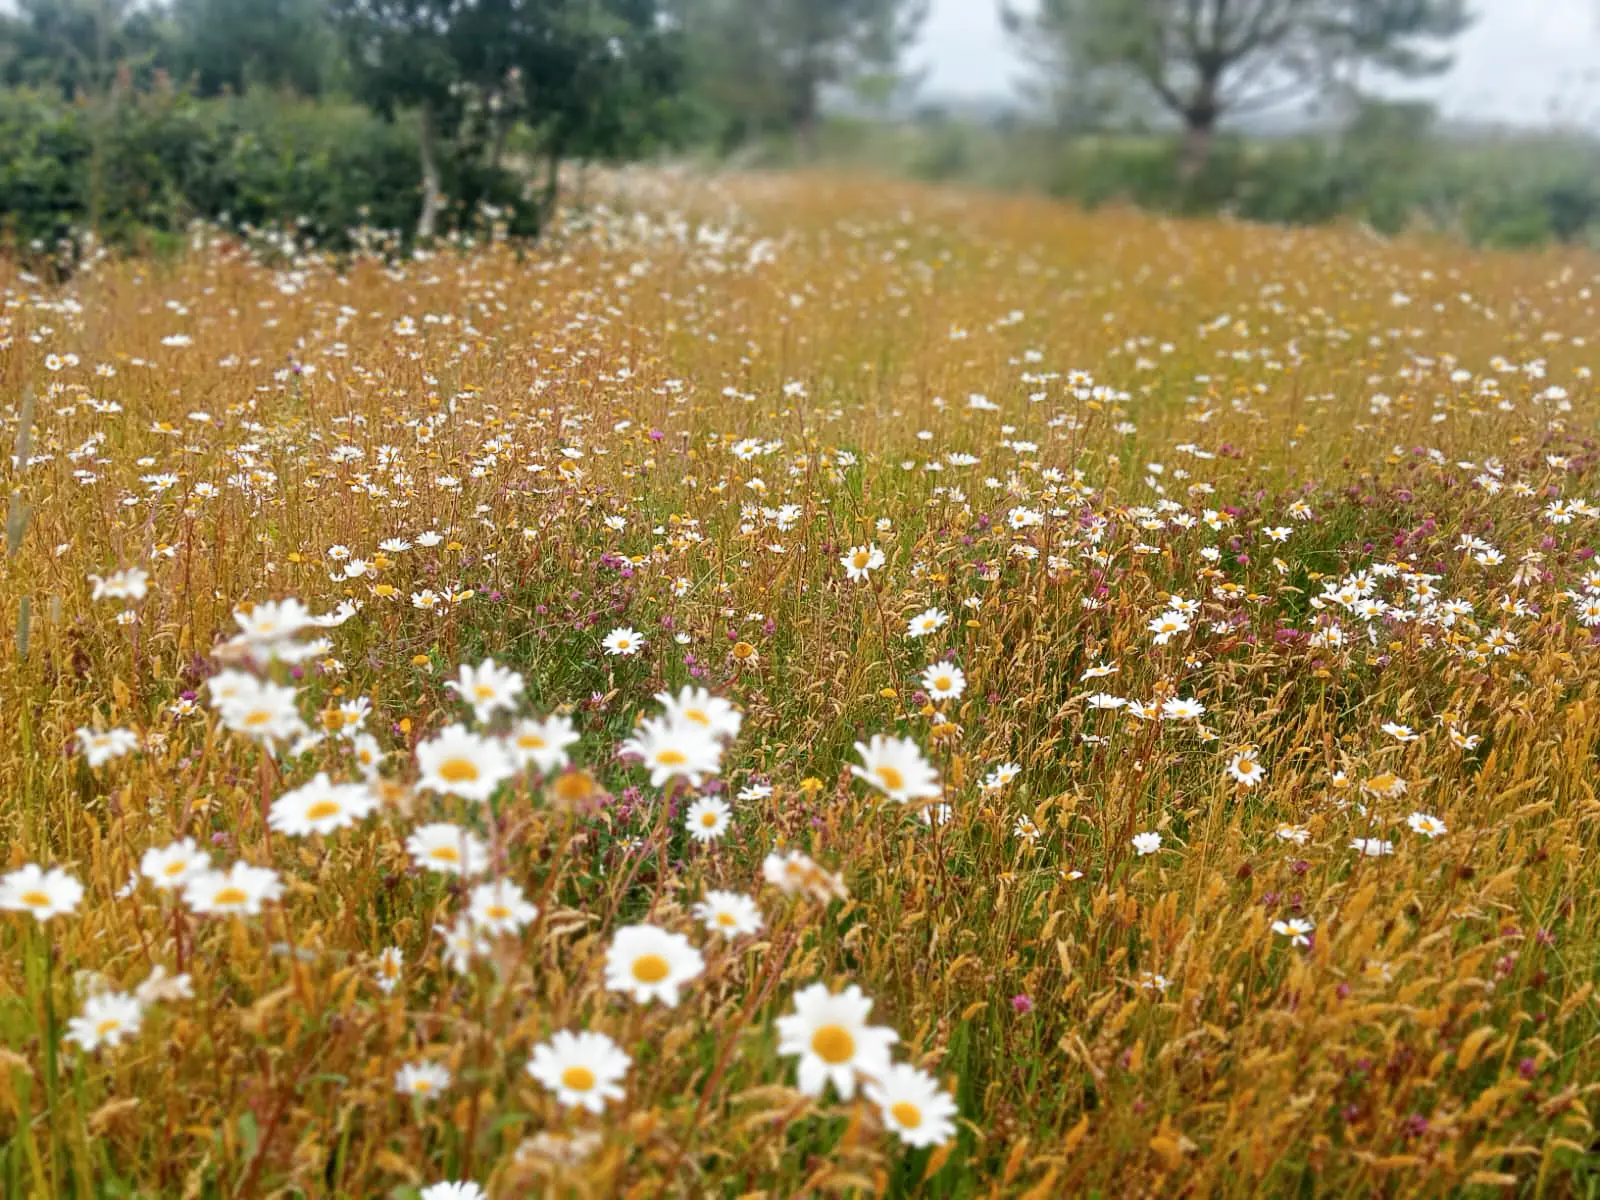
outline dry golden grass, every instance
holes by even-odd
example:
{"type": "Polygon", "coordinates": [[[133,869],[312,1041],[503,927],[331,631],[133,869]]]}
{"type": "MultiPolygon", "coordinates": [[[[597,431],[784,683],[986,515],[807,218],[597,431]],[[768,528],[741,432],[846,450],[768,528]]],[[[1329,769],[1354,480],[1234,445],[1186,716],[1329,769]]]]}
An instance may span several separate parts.
{"type": "Polygon", "coordinates": [[[1,266],[0,387],[14,431],[33,400],[5,567],[0,752],[9,868],[62,866],[85,890],[70,913],[0,912],[0,1191],[7,1196],[408,1196],[441,1180],[477,1181],[491,1195],[1182,1195],[1594,1193],[1596,1023],[1600,565],[1594,559],[1596,261],[1578,256],[1495,257],[1336,233],[1193,224],[832,178],[731,180],[713,188],[646,177],[616,180],[615,202],[528,255],[485,246],[403,263],[266,262],[219,244],[172,265],[107,262],[58,287],[1,266]],[[796,991],[859,984],[905,1060],[931,1071],[959,1106],[958,1136],[935,1149],[902,1145],[872,1102],[803,1093],[776,1030],[796,991]],[[519,713],[572,715],[578,776],[518,775],[486,805],[416,788],[415,747],[472,714],[444,682],[489,656],[524,676],[519,713]],[[206,702],[239,606],[282,599],[361,606],[308,662],[265,667],[328,740],[267,755],[206,702]],[[657,787],[617,749],[662,691],[695,681],[744,711],[716,782],[734,817],[717,842],[685,836],[686,786],[657,787]],[[414,867],[405,839],[424,820],[473,826],[540,915],[456,972],[436,931],[463,910],[472,884],[414,867]],[[378,811],[326,837],[268,831],[270,805],[318,773],[360,780],[336,712],[362,696],[382,760],[378,811]],[[214,917],[137,876],[144,853],[180,839],[278,873],[283,893],[254,916],[214,917]],[[566,1106],[524,1071],[535,1046],[560,1029],[603,1031],[631,1058],[621,1097],[597,1115],[566,1106]],[[641,921],[688,935],[705,962],[674,1007],[605,990],[604,961],[616,928],[641,921]],[[852,743],[878,733],[912,738],[940,774],[945,810],[887,799],[851,775],[852,743]],[[157,970],[188,975],[192,996],[144,996],[137,1032],[89,1052],[64,1034],[94,996],[134,990],[157,970]],[[709,888],[755,897],[761,932],[725,941],[691,915],[709,888]],[[774,848],[803,849],[849,896],[762,883],[774,848]],[[449,1086],[427,1101],[396,1094],[396,1070],[426,1059],[450,1069],[449,1086]],[[78,729],[130,729],[138,747],[91,767],[78,729]],[[147,570],[143,599],[93,598],[91,575],[147,570]],[[965,671],[965,694],[935,703],[921,673],[942,660],[965,671]],[[885,565],[852,583],[840,555],[874,543],[885,565]],[[647,640],[635,656],[605,655],[601,639],[625,625],[647,640]],[[1198,608],[1169,640],[1151,630],[1177,597],[1198,608]],[[378,988],[385,948],[404,954],[398,986],[378,988]],[[917,639],[907,622],[932,607],[951,620],[917,639]]]}

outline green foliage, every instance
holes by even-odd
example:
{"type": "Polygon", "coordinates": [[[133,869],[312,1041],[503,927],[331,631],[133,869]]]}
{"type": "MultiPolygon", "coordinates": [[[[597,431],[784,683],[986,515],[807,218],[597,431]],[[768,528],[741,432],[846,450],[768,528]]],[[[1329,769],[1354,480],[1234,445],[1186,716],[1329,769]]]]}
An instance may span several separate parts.
{"type": "Polygon", "coordinates": [[[895,89],[900,56],[920,28],[927,11],[927,0],[682,0],[693,83],[701,114],[715,139],[727,147],[779,132],[798,132],[807,140],[817,135],[824,89],[844,86],[867,102],[882,101],[895,89]]]}
{"type": "MultiPolygon", "coordinates": [[[[121,247],[149,246],[163,235],[180,235],[194,219],[214,220],[240,230],[291,229],[297,240],[341,249],[379,235],[398,241],[413,228],[420,204],[416,179],[417,141],[414,123],[387,122],[354,105],[301,103],[263,95],[204,101],[171,91],[134,96],[103,110],[85,103],[67,104],[44,92],[0,91],[0,204],[6,237],[27,253],[56,253],[100,213],[100,238],[121,247]]],[[[519,232],[520,185],[510,174],[471,163],[447,162],[442,232],[474,227],[480,202],[506,209],[519,232]]]]}
{"type": "MultiPolygon", "coordinates": [[[[854,167],[933,181],[963,181],[1006,190],[1042,191],[1090,208],[1117,203],[1184,216],[1224,212],[1246,220],[1290,226],[1356,220],[1385,235],[1416,229],[1437,231],[1486,246],[1515,247],[1547,243],[1600,244],[1600,145],[1580,138],[1527,134],[1505,139],[1457,140],[1435,131],[1425,105],[1368,103],[1340,135],[1272,139],[1221,137],[1200,169],[1185,173],[1179,134],[1092,134],[1070,137],[1036,124],[1003,128],[936,116],[913,123],[894,125],[842,119],[829,120],[816,141],[824,158],[854,167]]],[[[769,139],[760,146],[757,165],[783,167],[799,160],[793,140],[769,139]]]]}
{"type": "Polygon", "coordinates": [[[1358,126],[1338,140],[1310,137],[1265,141],[1220,139],[1202,170],[1188,178],[1181,169],[1178,149],[1170,139],[1139,137],[1083,139],[1062,150],[1049,191],[1091,205],[1115,200],[1157,210],[1191,214],[1224,211],[1248,220],[1279,224],[1319,224],[1352,218],[1388,235],[1423,226],[1463,235],[1476,245],[1527,246],[1551,241],[1580,242],[1600,237],[1600,147],[1533,141],[1478,147],[1421,137],[1395,141],[1358,126]]]}
{"type": "Polygon", "coordinates": [[[147,85],[165,65],[170,32],[159,11],[135,0],[18,0],[13,15],[0,10],[0,84],[58,88],[64,97],[105,92],[120,78],[147,85]]]}
{"type": "Polygon", "coordinates": [[[0,85],[39,89],[39,96],[5,102],[14,109],[44,104],[46,91],[85,109],[43,112],[43,128],[27,128],[0,150],[21,190],[9,218],[19,236],[52,244],[69,227],[87,224],[110,233],[170,231],[192,216],[245,213],[308,222],[332,236],[364,206],[409,210],[416,236],[431,237],[470,221],[481,202],[499,207],[514,199],[504,151],[519,126],[531,131],[548,185],[516,206],[521,232],[535,231],[548,215],[562,159],[622,156],[659,143],[682,124],[682,36],[659,0],[250,0],[18,0],[15,13],[0,8],[0,85]],[[347,144],[321,133],[322,116],[261,120],[262,108],[193,109],[170,93],[173,82],[202,99],[268,91],[306,96],[349,92],[399,128],[382,131],[334,106],[326,123],[362,125],[347,144]],[[300,188],[327,170],[349,172],[350,186],[300,188]],[[411,150],[410,180],[397,174],[401,147],[411,150]],[[269,161],[285,178],[276,184],[256,172],[269,161]]]}
{"type": "Polygon", "coordinates": [[[1470,19],[1464,0],[1227,0],[1042,0],[1036,12],[1025,13],[1009,4],[1001,5],[1006,23],[1059,90],[1089,87],[1107,75],[1133,82],[1147,100],[1181,121],[1190,135],[1185,144],[1185,172],[1198,171],[1208,154],[1210,134],[1224,115],[1262,109],[1294,97],[1322,94],[1367,63],[1393,74],[1418,76],[1442,71],[1450,62],[1440,45],[1466,28],[1470,19]]]}
{"type": "Polygon", "coordinates": [[[291,90],[304,95],[321,94],[338,70],[337,50],[324,0],[172,0],[173,29],[171,55],[173,73],[202,96],[215,96],[225,92],[242,93],[252,86],[291,90]]]}
{"type": "Polygon", "coordinates": [[[57,87],[65,98],[100,95],[117,86],[147,90],[162,78],[177,78],[205,97],[258,85],[309,95],[321,94],[339,74],[338,46],[330,25],[328,0],[19,0],[12,15],[0,11],[0,81],[9,86],[57,87]]]}
{"type": "Polygon", "coordinates": [[[554,201],[557,170],[563,157],[624,154],[648,141],[669,106],[662,102],[677,90],[679,53],[676,36],[662,21],[661,0],[481,0],[466,6],[451,0],[334,0],[335,21],[348,41],[353,81],[360,96],[385,116],[413,107],[420,118],[419,164],[423,192],[417,234],[425,238],[435,231],[442,157],[496,171],[513,123],[521,120],[540,132],[549,176],[540,206],[547,211],[554,201]]]}

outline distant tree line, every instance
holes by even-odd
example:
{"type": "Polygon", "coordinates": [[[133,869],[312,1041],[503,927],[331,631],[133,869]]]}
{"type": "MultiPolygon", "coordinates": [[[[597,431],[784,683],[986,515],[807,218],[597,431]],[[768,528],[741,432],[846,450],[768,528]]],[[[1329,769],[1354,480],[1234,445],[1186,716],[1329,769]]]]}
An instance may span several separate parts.
{"type": "MultiPolygon", "coordinates": [[[[98,192],[114,130],[141,98],[164,90],[202,101],[262,93],[358,105],[415,133],[416,237],[438,234],[452,187],[480,198],[503,195],[508,155],[514,152],[525,223],[536,226],[549,216],[564,161],[617,159],[688,141],[728,146],[779,131],[812,140],[830,90],[892,87],[901,53],[916,32],[927,0],[16,0],[13,13],[0,13],[0,84],[74,107],[71,136],[84,140],[92,191],[98,192]]],[[[0,166],[0,210],[8,201],[0,166]]]]}
{"type": "Polygon", "coordinates": [[[1024,9],[1000,0],[1004,22],[1042,74],[1064,114],[1094,121],[1151,106],[1182,126],[1182,172],[1192,177],[1205,167],[1216,131],[1223,119],[1271,110],[1304,98],[1350,98],[1358,95],[1363,71],[1399,80],[1437,74],[1450,66],[1449,42],[1471,24],[1465,0],[1039,0],[1024,9]]]}
{"type": "MultiPolygon", "coordinates": [[[[32,246],[51,244],[75,229],[177,233],[193,216],[249,224],[293,224],[308,238],[347,242],[374,223],[406,241],[462,232],[489,215],[517,233],[537,233],[553,215],[563,163],[618,160],[684,147],[786,163],[833,153],[851,112],[881,145],[906,134],[917,82],[906,65],[931,0],[0,0],[0,180],[0,234],[32,246]]],[[[1381,81],[1425,77],[1448,68],[1454,39],[1471,23],[1469,0],[968,0],[996,7],[1029,66],[1034,114],[986,129],[946,122],[909,151],[919,175],[1026,181],[1087,203],[1119,198],[1181,212],[1226,209],[1267,219],[1320,220],[1348,212],[1395,229],[1422,211],[1439,222],[1579,240],[1600,221],[1600,189],[1589,158],[1559,149],[1518,163],[1519,181],[1493,179],[1495,157],[1438,165],[1429,105],[1386,101],[1381,81]],[[1270,151],[1243,150],[1233,132],[1263,111],[1280,113],[1304,101],[1336,115],[1337,134],[1270,151]],[[983,158],[1012,160],[991,171],[962,168],[983,158]]],[[[894,168],[893,146],[856,154],[856,161],[894,168]]]]}

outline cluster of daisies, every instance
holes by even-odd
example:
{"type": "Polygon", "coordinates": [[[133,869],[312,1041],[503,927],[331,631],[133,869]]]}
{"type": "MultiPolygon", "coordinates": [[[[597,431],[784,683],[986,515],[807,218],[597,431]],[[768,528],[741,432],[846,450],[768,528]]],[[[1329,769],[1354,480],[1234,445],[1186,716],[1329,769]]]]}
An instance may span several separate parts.
{"type": "MultiPolygon", "coordinates": [[[[954,1136],[954,1103],[931,1075],[888,1057],[896,1033],[867,1023],[872,1003],[854,985],[836,994],[819,982],[795,994],[793,1013],[779,1020],[782,1053],[799,1058],[799,1087],[815,1097],[831,1082],[841,1099],[853,1098],[858,1079],[889,1127],[911,1146],[935,1145],[954,1136]]],[[[520,675],[491,661],[463,667],[450,685],[471,709],[480,731],[455,724],[417,747],[418,788],[471,801],[485,801],[518,770],[561,771],[570,766],[567,749],[578,737],[568,717],[513,721],[502,734],[489,731],[498,713],[513,714],[525,685],[520,675]]],[[[742,716],[735,706],[701,688],[685,687],[676,694],[660,693],[661,714],[641,719],[618,751],[647,770],[651,786],[671,795],[693,791],[721,772],[724,750],[740,731],[742,716]]],[[[686,935],[648,922],[616,928],[605,955],[604,986],[638,1004],[673,1007],[707,968],[706,958],[686,935]]],[[[562,1104],[596,1113],[620,1098],[632,1060],[624,1048],[602,1032],[562,1029],[534,1048],[525,1070],[562,1104]]],[[[440,927],[451,963],[460,972],[490,949],[489,938],[518,934],[539,914],[515,882],[500,877],[475,886],[455,923],[440,927]]],[[[912,743],[878,737],[860,749],[866,764],[856,772],[896,800],[938,794],[937,777],[912,743]]],[[[418,865],[465,876],[486,870],[492,859],[490,848],[464,826],[432,822],[413,831],[407,847],[418,865]]],[[[785,892],[810,892],[825,899],[843,895],[843,883],[796,850],[768,855],[764,877],[785,892]]],[[[709,931],[727,939],[756,932],[763,924],[755,899],[739,893],[712,890],[694,908],[709,931]]],[[[699,841],[721,836],[731,819],[728,805],[716,796],[702,796],[686,808],[687,833],[699,841]]],[[[441,1079],[421,1068],[396,1082],[403,1090],[437,1092],[441,1079]]]]}
{"type": "MultiPolygon", "coordinates": [[[[298,600],[259,603],[236,614],[240,632],[218,649],[225,666],[208,680],[209,701],[221,726],[260,745],[277,761],[292,761],[332,737],[336,763],[347,763],[354,778],[339,780],[326,769],[271,799],[265,822],[272,833],[291,838],[332,837],[370,817],[383,806],[385,755],[365,726],[371,707],[363,698],[328,709],[312,724],[301,716],[298,690],[273,675],[329,648],[324,632],[354,616],[354,605],[317,618],[298,600]]],[[[413,789],[451,805],[485,806],[509,782],[532,774],[557,797],[578,798],[599,786],[569,756],[580,735],[569,715],[521,716],[523,675],[490,659],[461,667],[445,684],[472,715],[417,743],[413,789]]],[[[870,1022],[872,1002],[855,984],[836,992],[817,982],[794,994],[791,1011],[777,1020],[780,1054],[796,1059],[799,1088],[817,1098],[830,1086],[842,1101],[862,1092],[901,1141],[916,1148],[941,1144],[955,1135],[956,1104],[934,1076],[912,1064],[893,1061],[896,1031],[870,1022]]],[[[497,822],[425,819],[410,829],[404,846],[416,867],[471,882],[459,913],[436,927],[445,963],[464,976],[503,939],[518,938],[539,918],[539,908],[516,881],[501,873],[505,857],[494,843],[497,822]]],[[[723,771],[723,755],[742,728],[742,715],[735,705],[699,686],[658,694],[659,713],[639,719],[617,754],[644,769],[665,816],[674,798],[686,799],[723,771]]],[[[285,882],[275,869],[242,861],[218,867],[191,836],[147,849],[125,893],[140,884],[179,897],[195,915],[249,917],[283,896],[285,882]]],[[[688,935],[645,921],[614,929],[604,958],[604,988],[636,1004],[674,1007],[707,969],[707,958],[688,935]]],[[[624,1097],[632,1056],[605,1032],[561,1028],[533,1048],[524,1070],[562,1105],[597,1114],[624,1097]]],[[[911,739],[877,735],[856,747],[862,762],[852,772],[889,799],[909,803],[942,796],[938,773],[911,739]]],[[[77,909],[84,889],[66,872],[29,864],[0,879],[0,908],[29,911],[40,923],[77,909]]],[[[117,1046],[137,1032],[149,995],[104,991],[91,996],[67,1036],[85,1051],[117,1046]]],[[[798,850],[772,851],[763,864],[763,880],[780,891],[826,901],[846,896],[844,881],[798,850]]],[[[755,897],[710,889],[692,910],[711,936],[726,940],[759,932],[764,920],[755,897]]],[[[685,830],[697,842],[725,834],[733,816],[727,801],[709,791],[686,805],[685,830]]],[[[396,1072],[395,1089],[420,1100],[439,1096],[452,1086],[448,1067],[425,1060],[407,1063],[396,1072]]],[[[82,750],[93,766],[138,747],[134,734],[118,730],[81,734],[82,750]]],[[[925,671],[925,687],[940,699],[958,698],[966,684],[960,668],[942,659],[925,671]]],[[[392,992],[404,969],[400,950],[389,946],[377,960],[377,985],[392,992]]],[[[157,983],[161,995],[187,994],[187,977],[157,983]]],[[[609,650],[635,635],[625,629],[605,640],[609,650]]],[[[765,785],[754,785],[740,796],[770,795],[765,785]]],[[[997,787],[1012,776],[1001,771],[989,782],[997,787]]]]}

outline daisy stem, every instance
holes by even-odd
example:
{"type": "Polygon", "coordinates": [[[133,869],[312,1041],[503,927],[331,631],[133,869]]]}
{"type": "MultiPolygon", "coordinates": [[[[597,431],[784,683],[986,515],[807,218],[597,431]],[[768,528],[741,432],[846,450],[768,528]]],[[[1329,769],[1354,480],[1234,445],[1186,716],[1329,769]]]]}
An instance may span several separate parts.
{"type": "MultiPolygon", "coordinates": [[[[469,1102],[469,1113],[464,1138],[462,1168],[462,1178],[471,1178],[474,1158],[475,1143],[480,1110],[481,1087],[474,1087],[469,1102]]],[[[483,1051],[488,1049],[488,1004],[484,989],[477,988],[478,1013],[478,1035],[474,1040],[475,1060],[481,1060],[483,1051]]]]}
{"type": "Polygon", "coordinates": [[[270,786],[267,763],[271,753],[264,745],[261,750],[257,769],[260,816],[263,829],[263,835],[266,852],[270,859],[272,850],[271,839],[271,829],[269,821],[270,811],[270,786]]]}
{"type": "MultiPolygon", "coordinates": [[[[748,990],[737,1019],[731,1024],[715,1064],[694,1107],[694,1117],[690,1124],[690,1137],[699,1127],[699,1119],[706,1110],[706,1104],[722,1079],[740,1032],[750,1025],[750,1016],[768,996],[787,962],[797,934],[793,927],[784,931],[784,939],[766,952],[766,967],[758,986],[748,990]]],[[[688,1149],[688,1138],[684,1138],[683,1149],[688,1149]]],[[[681,1148],[677,1158],[684,1157],[681,1148]]],[[[668,1178],[673,1178],[669,1170],[668,1178]]]]}
{"type": "Polygon", "coordinates": [[[287,905],[281,902],[276,905],[282,926],[286,956],[289,960],[291,977],[297,995],[309,1012],[313,1010],[312,1000],[295,944],[288,915],[287,905]]]}
{"type": "Polygon", "coordinates": [[[554,851],[545,880],[535,903],[538,911],[535,923],[541,923],[546,920],[548,908],[560,874],[566,851],[571,843],[576,816],[570,808],[562,813],[560,836],[554,839],[554,851]]]}
{"type": "Polygon", "coordinates": [[[749,989],[736,1020],[731,1024],[711,1073],[701,1090],[689,1130],[667,1175],[671,1180],[687,1150],[711,1096],[726,1069],[740,1032],[748,1025],[751,1014],[766,999],[788,959],[788,954],[797,936],[793,928],[785,929],[783,941],[769,948],[765,969],[758,986],[749,989]]]}
{"type": "Polygon", "coordinates": [[[667,875],[667,848],[669,840],[668,831],[673,800],[679,789],[680,780],[674,776],[662,798],[661,813],[653,838],[657,845],[658,879],[646,920],[653,920],[656,909],[666,885],[667,875]]]}
{"type": "Polygon", "coordinates": [[[884,653],[884,665],[892,680],[893,677],[893,654],[891,649],[886,615],[882,606],[881,586],[876,584],[870,585],[878,620],[879,631],[884,653]]]}
{"type": "MultiPolygon", "coordinates": [[[[770,1124],[750,1145],[740,1157],[737,1163],[753,1160],[757,1152],[763,1148],[773,1137],[781,1135],[788,1125],[802,1114],[811,1102],[810,1097],[802,1096],[798,1101],[770,1124]]],[[[741,1189],[741,1193],[748,1192],[756,1177],[756,1169],[753,1165],[746,1173],[744,1185],[741,1189]]]]}
{"type": "Polygon", "coordinates": [[[183,936],[185,929],[183,918],[181,902],[175,902],[173,906],[173,933],[175,952],[175,971],[181,975],[184,965],[184,947],[183,936]]]}
{"type": "MultiPolygon", "coordinates": [[[[610,912],[607,919],[608,924],[614,920],[631,884],[644,860],[649,857],[650,845],[646,844],[638,850],[628,871],[614,893],[610,912]]],[[[661,805],[661,815],[656,829],[652,834],[652,843],[664,833],[671,791],[670,785],[668,793],[663,795],[661,805]]],[[[653,915],[655,901],[653,899],[651,911],[653,915]]]]}
{"type": "Polygon", "coordinates": [[[40,923],[35,921],[29,936],[31,960],[42,965],[42,972],[28,972],[37,989],[36,999],[41,1000],[44,1012],[42,1038],[46,1064],[47,1095],[50,1106],[54,1109],[58,1079],[56,1024],[52,989],[53,957],[52,946],[40,923]]]}

